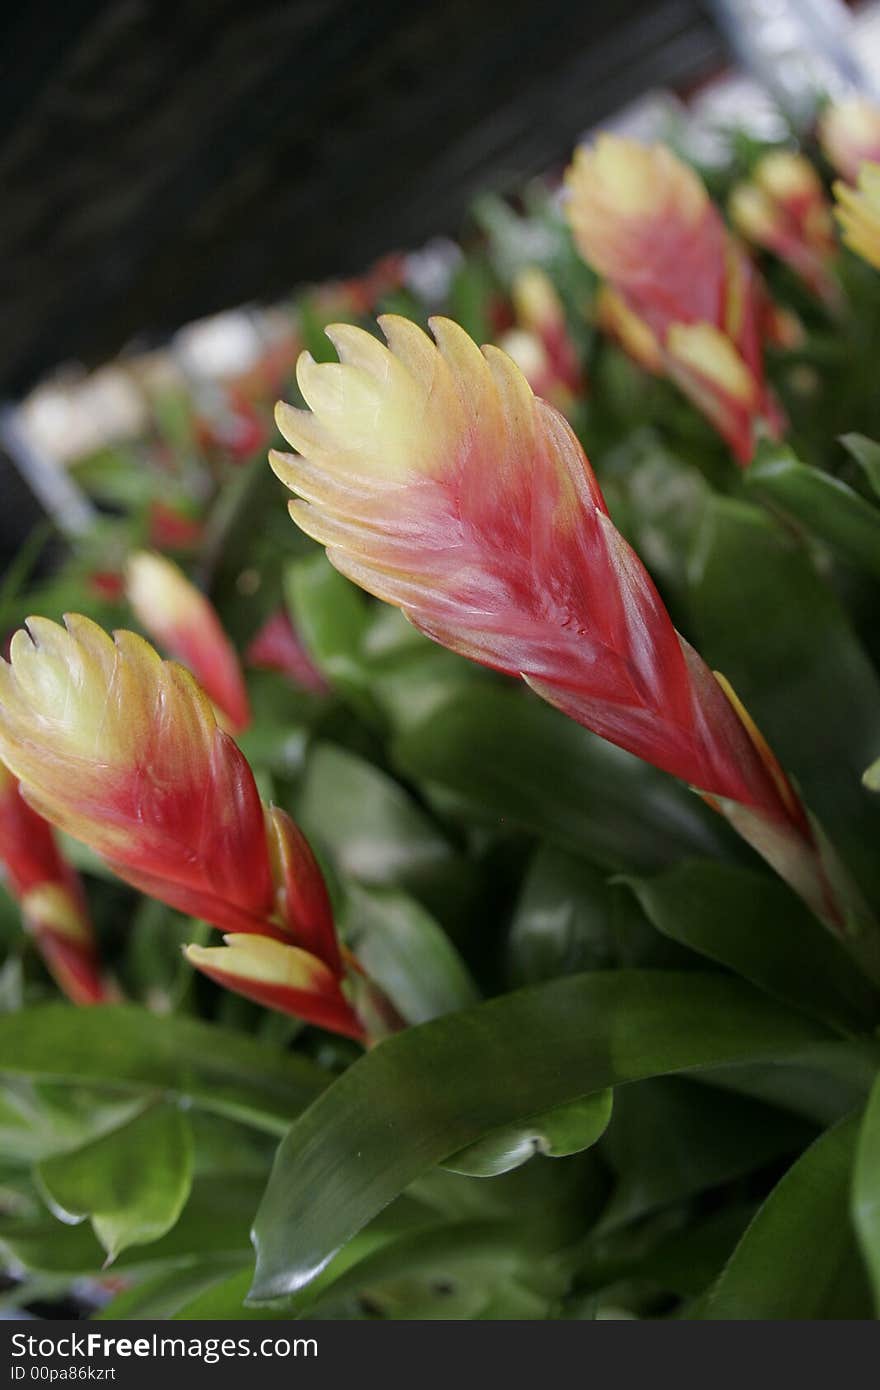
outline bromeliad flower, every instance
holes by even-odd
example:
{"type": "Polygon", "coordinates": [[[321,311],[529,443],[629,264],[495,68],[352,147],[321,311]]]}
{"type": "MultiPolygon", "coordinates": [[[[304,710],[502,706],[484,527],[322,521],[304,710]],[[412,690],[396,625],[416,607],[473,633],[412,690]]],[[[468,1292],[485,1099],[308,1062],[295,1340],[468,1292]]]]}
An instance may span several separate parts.
{"type": "Polygon", "coordinates": [[[880,163],[865,162],[861,166],[856,189],[839,180],[834,186],[836,201],[836,215],[841,227],[844,242],[855,252],[874,267],[880,269],[880,163]]]}
{"type": "Polygon", "coordinates": [[[645,569],[610,520],[600,489],[575,435],[560,414],[535,396],[513,362],[495,347],[478,348],[458,326],[444,318],[431,321],[436,344],[411,322],[391,315],[380,321],[388,346],[356,327],[337,325],[327,330],[341,361],[319,365],[303,353],[296,377],[310,412],[278,405],[277,424],[299,454],[270,456],[276,474],[299,496],[289,508],[302,530],[325,545],[331,563],[357,584],[401,609],[419,630],[462,655],[526,681],[541,697],[605,738],[688,782],[721,811],[838,933],[846,930],[820,845],[794,790],[734,695],[676,631],[645,569]]]}
{"type": "MultiPolygon", "coordinates": [[[[340,949],[324,880],[305,837],[283,811],[262,804],[249,765],[232,739],[219,727],[210,701],[189,673],[175,663],[163,661],[146,641],[126,631],[112,639],[87,618],[70,614],[64,628],[36,617],[12,638],[9,663],[0,663],[0,752],[35,811],[92,847],[124,881],[181,911],[207,920],[236,939],[245,934],[297,948],[296,969],[286,967],[278,988],[297,978],[296,1013],[351,1036],[363,1036],[363,1027],[342,991],[348,965],[340,949]]],[[[263,963],[282,957],[263,952],[263,963]]]]}
{"type": "Polygon", "coordinates": [[[235,733],[250,724],[250,709],[244,681],[238,659],[213,606],[172,561],[155,553],[141,551],[130,557],[127,568],[127,594],[136,616],[150,636],[194,674],[235,733]]]}
{"type": "Polygon", "coordinates": [[[867,161],[880,163],[880,109],[862,96],[828,105],[820,118],[818,132],[821,145],[829,162],[837,173],[849,183],[855,184],[862,164],[867,161]]]}
{"type": "Polygon", "coordinates": [[[512,296],[517,326],[509,331],[504,341],[506,349],[523,371],[534,391],[564,411],[570,407],[582,389],[582,375],[575,347],[568,329],[564,307],[551,280],[539,266],[528,266],[519,272],[513,281],[512,296]]]}
{"type": "Polygon", "coordinates": [[[103,979],[97,949],[81,883],[73,868],[62,859],[49,824],[24,800],[15,777],[0,762],[0,876],[19,903],[25,927],[33,937],[49,969],[61,989],[77,1005],[103,1002],[112,995],[103,979]]]}
{"type": "Polygon", "coordinates": [[[730,214],[735,226],[752,243],[773,253],[790,266],[811,291],[833,308],[839,303],[840,292],[829,266],[837,249],[831,212],[821,182],[814,168],[804,157],[790,151],[779,150],[767,154],[757,161],[748,180],[735,185],[730,197],[730,214]]]}
{"type": "Polygon", "coordinates": [[[663,145],[645,146],[624,138],[604,133],[591,149],[579,148],[566,176],[569,220],[580,252],[614,291],[618,316],[632,337],[634,319],[644,326],[641,341],[655,343],[662,369],[689,396],[729,444],[737,460],[745,466],[750,461],[758,427],[777,437],[783,424],[780,410],[764,379],[762,336],[766,302],[763,288],[745,251],[731,238],[697,175],[663,145]]]}

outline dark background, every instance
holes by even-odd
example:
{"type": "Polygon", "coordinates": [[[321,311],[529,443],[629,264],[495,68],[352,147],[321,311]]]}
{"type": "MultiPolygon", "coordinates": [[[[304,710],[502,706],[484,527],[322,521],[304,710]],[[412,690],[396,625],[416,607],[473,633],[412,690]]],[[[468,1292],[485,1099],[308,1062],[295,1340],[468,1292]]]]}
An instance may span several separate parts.
{"type": "Polygon", "coordinates": [[[68,358],[100,362],[137,336],[148,345],[190,319],[249,300],[274,298],[303,281],[356,272],[387,250],[417,246],[437,232],[455,232],[471,196],[565,161],[578,133],[654,85],[691,86],[723,65],[723,43],[700,0],[314,0],[267,3],[262,0],[34,0],[7,8],[0,87],[0,301],[3,318],[0,399],[24,393],[43,373],[68,358]]]}

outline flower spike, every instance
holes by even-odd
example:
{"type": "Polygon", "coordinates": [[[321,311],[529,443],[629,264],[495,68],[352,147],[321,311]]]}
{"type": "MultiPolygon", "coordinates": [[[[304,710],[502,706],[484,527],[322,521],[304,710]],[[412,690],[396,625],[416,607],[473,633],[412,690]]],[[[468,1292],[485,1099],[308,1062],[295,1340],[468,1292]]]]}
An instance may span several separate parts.
{"type": "Polygon", "coordinates": [[[480,350],[456,323],[436,318],[431,325],[437,343],[405,319],[390,315],[379,321],[389,346],[350,325],[327,329],[341,361],[318,365],[305,353],[298,364],[298,382],[311,412],[278,405],[278,427],[300,454],[271,454],[274,471],[298,496],[289,509],[302,530],[325,545],[332,564],[369,592],[400,607],[419,630],[461,654],[527,682],[539,695],[591,730],[689,783],[726,816],[835,930],[843,931],[842,920],[810,822],[788,780],[737,701],[675,629],[643,565],[612,524],[594,474],[566,420],[533,393],[512,360],[493,346],[480,350]]]}
{"type": "Polygon", "coordinates": [[[739,183],[732,191],[729,205],[732,221],[747,240],[773,253],[790,266],[812,292],[833,309],[840,303],[840,289],[831,272],[830,263],[836,252],[833,222],[822,184],[813,166],[802,156],[790,151],[778,150],[766,154],[756,163],[749,180],[739,183]]]}
{"type": "Polygon", "coordinates": [[[231,731],[238,732],[250,724],[250,712],[246,689],[238,659],[213,606],[172,561],[158,554],[142,551],[130,556],[127,568],[127,594],[136,616],[150,636],[191,671],[223,715],[231,731]]]}
{"type": "Polygon", "coordinates": [[[880,163],[864,162],[860,168],[856,189],[839,180],[834,186],[836,201],[836,215],[841,228],[844,242],[855,252],[875,268],[880,269],[880,163]]]}
{"type": "Polygon", "coordinates": [[[63,992],[76,1004],[92,1004],[108,1000],[114,994],[103,979],[95,940],[80,880],[71,866],[62,859],[49,824],[26,802],[13,775],[0,762],[0,874],[20,906],[24,925],[36,942],[48,968],[63,992]]]}
{"type": "Polygon", "coordinates": [[[880,108],[863,97],[854,97],[825,107],[819,122],[818,133],[821,146],[831,166],[848,183],[855,184],[863,162],[880,162],[880,108]]]}
{"type": "Polygon", "coordinates": [[[67,615],[65,628],[36,617],[12,638],[9,663],[0,663],[0,753],[17,778],[32,810],[89,844],[124,881],[181,911],[202,918],[230,934],[239,948],[242,937],[297,948],[292,958],[257,945],[264,983],[271,962],[297,962],[281,970],[273,1002],[319,1024],[331,1017],[337,1030],[358,1037],[365,1031],[341,989],[352,961],[340,951],[324,880],[305,837],[284,812],[261,802],[249,764],[231,738],[218,724],[210,701],[189,673],[173,662],[163,661],[142,637],[119,631],[113,640],[86,617],[67,615]]]}
{"type": "Polygon", "coordinates": [[[569,220],[579,251],[614,293],[599,315],[611,322],[625,346],[639,342],[638,361],[652,360],[686,393],[726,440],[739,463],[745,467],[751,459],[758,426],[777,437],[783,424],[780,408],[765,382],[762,343],[766,305],[764,290],[746,253],[729,235],[698,176],[663,145],[646,146],[616,135],[602,134],[592,148],[579,148],[566,175],[569,220]]]}

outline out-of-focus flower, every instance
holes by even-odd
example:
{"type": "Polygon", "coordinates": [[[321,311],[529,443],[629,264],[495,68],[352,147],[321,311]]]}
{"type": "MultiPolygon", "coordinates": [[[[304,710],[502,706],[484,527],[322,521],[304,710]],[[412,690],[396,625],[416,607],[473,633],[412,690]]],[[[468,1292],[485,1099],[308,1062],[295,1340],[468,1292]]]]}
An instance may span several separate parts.
{"type": "Polygon", "coordinates": [[[535,392],[565,412],[583,389],[582,373],[568,327],[564,307],[551,280],[539,266],[529,266],[518,272],[512,284],[512,298],[518,327],[511,330],[502,344],[520,367],[535,392]]]}
{"type": "Polygon", "coordinates": [[[81,883],[73,868],[64,861],[57,847],[51,827],[24,799],[14,776],[0,762],[0,876],[19,903],[25,927],[33,937],[59,988],[77,1005],[103,1002],[113,995],[102,976],[99,957],[81,883]]]}
{"type": "Polygon", "coordinates": [[[123,575],[117,571],[111,570],[95,570],[87,575],[87,584],[92,593],[101,599],[110,602],[117,602],[123,598],[125,593],[125,581],[123,575]]]}
{"type": "Polygon", "coordinates": [[[663,145],[646,146],[625,138],[604,133],[590,149],[579,148],[566,175],[568,216],[580,252],[615,292],[604,313],[613,315],[617,337],[641,345],[637,360],[655,362],[654,342],[661,366],[716,427],[743,466],[751,460],[758,426],[776,437],[783,424],[779,408],[765,382],[761,339],[766,301],[765,291],[744,249],[731,238],[697,175],[663,145]]]}
{"type": "Polygon", "coordinates": [[[758,160],[749,179],[736,185],[730,195],[729,208],[733,224],[752,243],[775,254],[798,274],[811,291],[831,306],[839,303],[839,288],[829,267],[837,249],[831,212],[822,184],[813,166],[802,156],[790,151],[772,151],[758,160]]]}
{"type": "Polygon", "coordinates": [[[647,371],[656,375],[662,374],[664,369],[664,358],[660,344],[648,324],[629,308],[624,298],[606,283],[599,287],[596,297],[596,321],[600,328],[616,339],[627,353],[647,371]]]}
{"type": "Polygon", "coordinates": [[[836,214],[841,227],[844,242],[855,252],[876,268],[880,269],[880,163],[862,163],[855,189],[839,180],[834,186],[836,201],[836,214]]]}
{"type": "Polygon", "coordinates": [[[159,550],[189,549],[199,543],[203,533],[203,523],[198,519],[191,517],[159,500],[154,500],[150,505],[148,515],[148,533],[150,546],[159,550]]]}
{"type": "MultiPolygon", "coordinates": [[[[111,638],[87,618],[69,614],[65,628],[36,617],[12,639],[9,663],[0,664],[0,754],[19,781],[31,807],[87,844],[125,881],[183,912],[205,919],[239,941],[243,933],[298,949],[295,958],[257,946],[264,977],[272,962],[281,962],[274,1007],[293,1006],[292,984],[296,980],[295,1013],[353,1037],[365,1030],[341,989],[348,968],[337,940],[326,885],[306,839],[284,811],[261,803],[250,767],[235,743],[217,724],[210,701],[185,669],[161,658],[143,639],[124,631],[111,638]]],[[[241,955],[233,957],[225,982],[234,987],[241,955]]],[[[245,993],[254,993],[245,971],[245,993]]]]}
{"type": "Polygon", "coordinates": [[[257,669],[275,671],[288,677],[294,685],[317,694],[326,694],[329,689],[329,684],[313,662],[297,633],[286,611],[280,608],[266,619],[252,639],[244,654],[247,665],[257,669]]]}
{"type": "Polygon", "coordinates": [[[234,732],[245,728],[250,722],[249,702],[238,658],[213,606],[204,594],[194,586],[177,566],[167,558],[151,552],[135,552],[128,561],[126,579],[127,595],[137,618],[151,637],[192,672],[234,732]]]}
{"type": "Polygon", "coordinates": [[[360,329],[337,325],[327,331],[341,361],[318,365],[305,353],[298,364],[298,383],[310,412],[278,405],[278,426],[299,455],[270,455],[276,474],[299,496],[289,507],[300,528],[327,547],[328,557],[341,572],[378,597],[399,606],[419,630],[465,656],[525,681],[542,697],[602,736],[691,784],[753,844],[836,931],[844,928],[811,824],[791,785],[736,698],[676,631],[642,563],[615,529],[581,445],[561,415],[534,395],[513,362],[495,347],[478,348],[458,326],[444,318],[431,321],[436,344],[408,320],[391,315],[380,321],[389,349],[360,329]]]}
{"type": "Polygon", "coordinates": [[[880,109],[864,97],[856,97],[827,106],[820,119],[818,130],[821,145],[830,164],[847,182],[855,184],[862,164],[867,161],[880,162],[880,109]]]}

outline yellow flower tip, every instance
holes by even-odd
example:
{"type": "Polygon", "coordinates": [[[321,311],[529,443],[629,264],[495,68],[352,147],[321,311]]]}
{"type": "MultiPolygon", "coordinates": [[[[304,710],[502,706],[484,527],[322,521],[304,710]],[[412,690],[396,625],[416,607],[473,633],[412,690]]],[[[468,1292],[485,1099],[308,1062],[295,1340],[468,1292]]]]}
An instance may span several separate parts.
{"type": "Polygon", "coordinates": [[[602,285],[598,292],[596,303],[596,321],[601,328],[615,338],[629,355],[646,370],[654,374],[660,374],[663,369],[663,359],[660,345],[650,326],[632,310],[628,306],[622,296],[607,285],[602,285]]]}
{"type": "Polygon", "coordinates": [[[222,977],[231,984],[269,986],[275,989],[317,992],[327,989],[336,992],[336,982],[332,972],[321,960],[298,947],[255,934],[233,933],[224,936],[224,946],[213,947],[191,944],[184,947],[184,954],[191,964],[217,978],[222,977]]]}
{"type": "Polygon", "coordinates": [[[833,189],[836,200],[835,214],[840,225],[844,240],[849,247],[872,265],[880,269],[880,164],[866,161],[860,168],[857,187],[853,188],[841,181],[836,182],[833,189]]]}
{"type": "Polygon", "coordinates": [[[554,286],[544,270],[537,266],[527,266],[516,275],[512,288],[512,299],[516,315],[522,328],[534,333],[548,330],[564,322],[564,309],[554,286]]]}
{"type": "Polygon", "coordinates": [[[704,379],[726,395],[749,409],[754,405],[757,385],[752,374],[731,340],[714,325],[707,323],[692,324],[672,324],[667,335],[667,352],[674,363],[704,379]]]}
{"type": "Polygon", "coordinates": [[[90,926],[68,888],[59,883],[46,882],[35,887],[24,895],[21,904],[23,919],[31,930],[48,931],[75,944],[92,945],[92,935],[90,926]]]}
{"type": "Polygon", "coordinates": [[[137,551],[130,556],[126,566],[126,591],[133,610],[144,627],[164,640],[163,634],[178,627],[187,627],[202,620],[208,604],[204,597],[187,578],[178,566],[162,555],[153,552],[137,551]]]}
{"type": "Polygon", "coordinates": [[[855,97],[828,106],[822,114],[819,124],[819,138],[826,157],[837,172],[850,182],[855,182],[862,163],[866,160],[876,160],[880,155],[880,108],[864,97],[855,97]]]}
{"type": "Polygon", "coordinates": [[[823,195],[821,182],[812,164],[802,155],[790,150],[776,150],[764,155],[756,164],[753,173],[754,183],[774,200],[785,203],[795,200],[819,200],[823,195]]]}
{"type": "Polygon", "coordinates": [[[777,233],[779,226],[778,213],[771,198],[765,190],[754,183],[743,182],[735,186],[730,195],[728,204],[731,220],[739,231],[751,241],[762,244],[777,233]]]}

